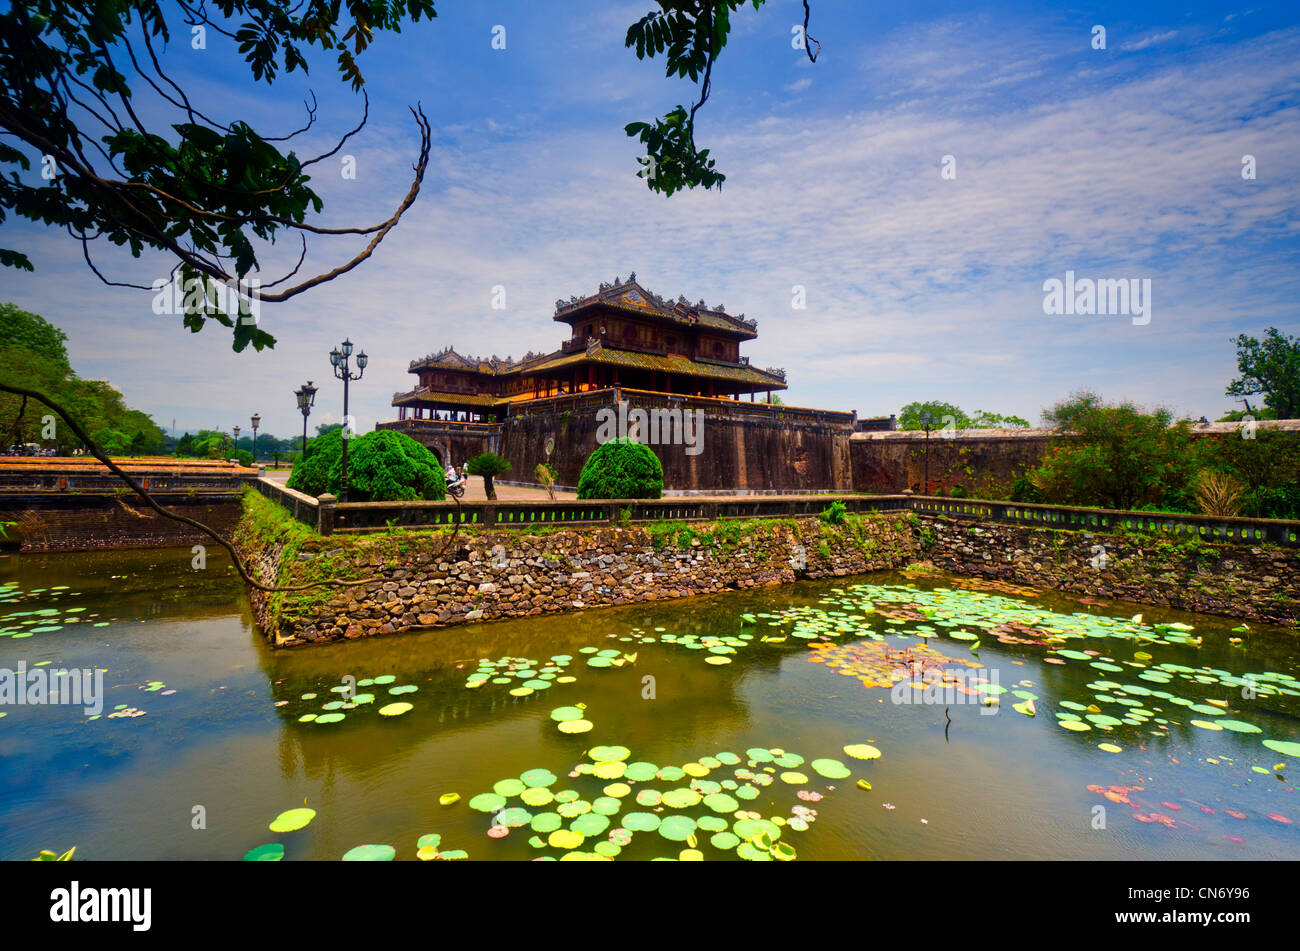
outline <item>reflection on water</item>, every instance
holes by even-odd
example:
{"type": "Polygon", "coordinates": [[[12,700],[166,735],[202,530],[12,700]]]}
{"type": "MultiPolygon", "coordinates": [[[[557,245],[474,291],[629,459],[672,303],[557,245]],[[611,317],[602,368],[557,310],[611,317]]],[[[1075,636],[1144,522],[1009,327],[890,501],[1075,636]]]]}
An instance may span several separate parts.
{"type": "MultiPolygon", "coordinates": [[[[407,860],[427,832],[474,858],[537,858],[527,825],[491,839],[492,814],[469,808],[469,800],[530,769],[549,770],[586,802],[601,796],[608,779],[569,773],[594,746],[626,746],[628,761],[678,767],[726,752],[742,761],[713,766],[703,783],[727,795],[757,787],[740,809],[792,818],[792,807],[816,808],[816,822],[785,835],[803,858],[1281,858],[1294,856],[1300,824],[1289,743],[1300,741],[1299,648],[1285,631],[1143,606],[1085,604],[1049,592],[1036,596],[947,594],[955,579],[914,580],[889,574],[449,629],[275,653],[254,631],[246,599],[230,568],[210,552],[206,571],[191,570],[189,550],[0,557],[0,666],[106,667],[107,708],[143,709],[145,716],[90,719],[78,707],[6,706],[0,722],[0,857],[13,859],[77,845],[79,858],[236,858],[264,842],[284,842],[287,859],[335,859],[362,843],[390,844],[407,860]],[[981,666],[967,703],[896,703],[888,682],[872,680],[908,650],[981,666]],[[1043,643],[1046,610],[1116,621],[1063,643],[1043,643]],[[266,827],[278,814],[305,804],[318,814],[306,829],[277,836],[266,827]],[[563,734],[550,711],[581,704],[591,732],[563,734]],[[966,611],[988,604],[984,623],[952,623],[943,606],[957,603],[966,611]],[[820,777],[808,764],[822,757],[845,762],[850,778],[820,777]],[[777,749],[804,761],[745,763],[751,751],[777,749]],[[1246,674],[1275,674],[1249,701],[1239,688],[1246,674]],[[844,746],[874,744],[884,755],[869,762],[849,758],[844,746]],[[380,716],[392,703],[411,703],[409,712],[380,716]],[[782,772],[803,773],[808,782],[785,783],[782,772]],[[1031,695],[1034,715],[1012,709],[1031,695]],[[449,791],[462,795],[452,807],[437,802],[449,791]],[[1258,730],[1214,729],[1217,720],[1258,730]],[[355,681],[358,704],[340,689],[355,681]],[[1141,612],[1143,637],[1128,618],[1141,612]]],[[[683,842],[639,831],[625,857],[675,856],[683,842]]],[[[688,780],[634,782],[622,812],[654,810],[632,803],[639,789],[684,787],[688,780]]],[[[701,841],[705,859],[736,856],[701,841]]]]}

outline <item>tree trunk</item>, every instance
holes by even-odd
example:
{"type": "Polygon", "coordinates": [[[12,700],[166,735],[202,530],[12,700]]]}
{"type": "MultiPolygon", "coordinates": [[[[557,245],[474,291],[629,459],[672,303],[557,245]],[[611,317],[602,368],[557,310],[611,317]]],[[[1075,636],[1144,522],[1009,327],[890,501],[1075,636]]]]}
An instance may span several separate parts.
{"type": "Polygon", "coordinates": [[[491,501],[496,501],[495,487],[493,481],[493,476],[489,475],[483,475],[486,496],[491,501]]]}

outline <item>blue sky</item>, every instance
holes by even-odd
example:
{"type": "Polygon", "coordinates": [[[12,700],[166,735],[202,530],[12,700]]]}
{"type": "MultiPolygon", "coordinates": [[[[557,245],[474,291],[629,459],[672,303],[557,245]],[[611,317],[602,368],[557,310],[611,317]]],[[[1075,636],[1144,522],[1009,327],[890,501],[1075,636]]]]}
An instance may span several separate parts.
{"type": "MultiPolygon", "coordinates": [[[[371,99],[371,123],[342,152],[356,158],[355,180],[322,163],[314,185],[325,200],[327,225],[382,221],[406,191],[418,141],[406,106],[419,99],[434,126],[433,155],[419,201],[366,264],[346,276],[284,304],[264,306],[262,325],[280,339],[273,351],[232,354],[224,327],[189,335],[176,318],[153,315],[149,293],[100,285],[65,235],[10,220],[0,243],[29,251],[37,273],[0,272],[0,295],[66,329],[74,365],[83,376],[108,379],[166,428],[231,427],[259,411],[265,431],[284,436],[301,430],[291,391],[309,377],[322,387],[312,422],[338,419],[342,386],[331,379],[327,351],[347,335],[373,359],[351,396],[361,429],[393,417],[391,395],[412,385],[407,362],[448,344],[484,357],[554,349],[565,329],[551,320],[555,301],[633,272],[652,292],[704,301],[759,320],[759,337],[745,349],[755,364],[787,369],[790,403],[886,415],[910,400],[936,399],[1029,417],[1079,387],[1211,418],[1234,406],[1222,391],[1236,369],[1232,337],[1273,327],[1300,333],[1300,17],[1294,4],[1092,5],[814,2],[811,33],[823,43],[816,65],[789,42],[802,4],[784,0],[738,13],[696,130],[729,178],[721,191],[653,195],[636,176],[638,147],[621,128],[693,100],[697,90],[623,48],[622,36],[650,2],[439,3],[439,18],[382,39],[360,60],[371,99]],[[1082,277],[1151,279],[1152,319],[1044,315],[1042,282],[1070,270],[1082,277]],[[1106,50],[1091,49],[1093,25],[1106,27],[1106,50]],[[1257,179],[1242,180],[1242,156],[1255,156],[1257,179]],[[491,309],[493,286],[506,287],[506,310],[491,309]],[[506,27],[506,50],[491,49],[494,25],[506,27]],[[940,177],[942,156],[956,158],[956,179],[940,177]],[[806,287],[807,309],[792,308],[793,286],[806,287]]],[[[301,125],[303,95],[315,90],[321,121],[297,146],[301,155],[327,147],[360,116],[361,100],[339,84],[327,59],[270,87],[252,82],[228,41],[210,34],[206,51],[174,41],[165,61],[194,97],[226,119],[245,119],[269,135],[301,125]]],[[[103,250],[97,259],[113,277],[151,283],[168,265],[103,250]]],[[[349,239],[315,240],[304,268],[327,269],[355,253],[349,239]]],[[[297,258],[296,241],[263,253],[264,275],[279,274],[297,258]]]]}

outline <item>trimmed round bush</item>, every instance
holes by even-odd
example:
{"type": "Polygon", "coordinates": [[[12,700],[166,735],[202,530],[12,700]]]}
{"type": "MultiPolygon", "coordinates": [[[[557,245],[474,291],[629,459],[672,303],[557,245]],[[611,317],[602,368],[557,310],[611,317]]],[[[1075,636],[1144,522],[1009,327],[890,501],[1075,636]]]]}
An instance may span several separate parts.
{"type": "Polygon", "coordinates": [[[342,446],[342,429],[335,429],[313,439],[308,442],[305,453],[294,464],[286,486],[316,498],[329,491],[329,473],[333,464],[341,458],[342,446]]]}
{"type": "MultiPolygon", "coordinates": [[[[437,459],[430,450],[409,436],[389,430],[378,430],[352,439],[348,445],[348,501],[394,501],[443,500],[446,495],[445,475],[437,459]]],[[[342,455],[341,450],[329,469],[330,492],[337,493],[342,481],[342,455]]]]}
{"type": "MultiPolygon", "coordinates": [[[[407,435],[381,429],[352,439],[348,443],[349,501],[412,501],[424,499],[443,500],[446,494],[445,475],[435,456],[426,447],[407,435]]],[[[306,455],[296,461],[287,486],[317,497],[327,492],[337,495],[341,487],[343,438],[341,429],[336,429],[312,440],[308,445],[306,455]]]]}
{"type": "Polygon", "coordinates": [[[626,438],[620,438],[599,445],[584,463],[578,482],[578,499],[657,499],[661,497],[663,486],[663,472],[661,462],[648,446],[626,438]]]}

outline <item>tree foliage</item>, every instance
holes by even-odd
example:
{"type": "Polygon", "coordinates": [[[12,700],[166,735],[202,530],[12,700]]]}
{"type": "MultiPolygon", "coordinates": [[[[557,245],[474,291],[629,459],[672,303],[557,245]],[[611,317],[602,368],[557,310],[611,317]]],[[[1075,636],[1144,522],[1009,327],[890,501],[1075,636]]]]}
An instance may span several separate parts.
{"type": "Polygon", "coordinates": [[[1107,406],[1095,393],[1079,393],[1043,414],[1056,425],[1058,435],[1031,478],[1046,502],[1126,509],[1149,506],[1188,509],[1189,489],[1199,469],[1192,448],[1193,438],[1186,420],[1171,426],[1171,414],[1161,408],[1149,413],[1129,402],[1107,406]]]}
{"type": "Polygon", "coordinates": [[[20,309],[11,303],[0,303],[0,348],[20,348],[31,352],[43,358],[53,366],[71,369],[65,344],[68,337],[63,331],[51,325],[40,316],[20,309]]]}
{"type": "MultiPolygon", "coordinates": [[[[89,435],[113,455],[150,455],[162,452],[165,434],[148,415],[127,406],[121,393],[106,381],[80,379],[69,364],[64,343],[66,335],[39,316],[7,304],[0,304],[0,381],[43,392],[76,414],[89,435]]],[[[7,447],[14,442],[35,442],[64,454],[81,447],[81,440],[65,426],[57,425],[46,406],[8,393],[0,393],[0,443],[7,447]]]]}
{"type": "MultiPolygon", "coordinates": [[[[234,349],[273,347],[276,339],[261,328],[247,301],[282,302],[350,271],[368,258],[416,200],[427,168],[431,142],[431,125],[420,106],[410,109],[421,136],[412,184],[390,218],[373,224],[329,229],[308,220],[322,211],[322,200],[310,186],[312,166],[333,156],[368,121],[368,98],[361,121],[332,148],[308,158],[280,147],[313,127],[317,116],[314,96],[303,127],[283,135],[267,135],[242,121],[217,118],[217,110],[191,96],[166,69],[177,62],[168,49],[224,38],[233,42],[252,78],[272,85],[282,73],[307,72],[311,52],[334,53],[339,79],[359,91],[365,84],[358,59],[377,36],[436,15],[434,0],[180,0],[171,5],[153,0],[25,0],[0,12],[0,129],[15,141],[0,144],[0,210],[60,229],[77,241],[88,266],[105,284],[149,289],[162,297],[166,281],[143,285],[106,277],[92,254],[106,244],[126,249],[137,259],[149,250],[164,255],[170,279],[180,279],[182,325],[196,333],[211,319],[232,329],[234,349]],[[348,260],[311,277],[299,275],[310,236],[364,236],[368,244],[348,260]],[[296,234],[302,245],[297,264],[279,276],[259,277],[263,246],[296,234]],[[41,184],[25,179],[39,163],[41,184]]],[[[641,58],[665,56],[666,73],[700,83],[700,97],[689,109],[681,104],[653,123],[631,122],[624,131],[646,143],[648,167],[641,172],[650,188],[668,196],[682,188],[721,186],[723,179],[708,151],[695,149],[695,113],[708,100],[713,65],[728,41],[731,14],[747,0],[657,0],[659,7],[629,27],[624,41],[641,58]]],[[[0,249],[0,265],[34,270],[32,260],[20,249],[0,249]]],[[[748,0],[756,11],[764,0],[748,0]]]]}
{"type": "Polygon", "coordinates": [[[928,411],[930,419],[929,424],[932,429],[942,429],[949,425],[957,429],[969,428],[970,419],[958,406],[942,401],[932,400],[913,402],[903,406],[898,415],[897,423],[899,430],[918,430],[924,428],[923,418],[928,411]]]}
{"type": "MultiPolygon", "coordinates": [[[[697,149],[695,139],[696,113],[710,97],[713,64],[726,46],[731,28],[731,14],[749,3],[757,12],[765,0],[657,0],[659,9],[649,12],[628,28],[624,46],[635,49],[638,59],[665,56],[665,72],[668,77],[688,78],[700,88],[699,99],[690,107],[680,104],[653,122],[631,122],[624,129],[646,146],[645,166],[639,174],[653,191],[668,195],[685,188],[721,186],[725,179],[707,149],[697,149]]],[[[807,45],[809,59],[816,60],[812,45],[807,45]]],[[[805,0],[805,33],[810,11],[805,0]]]]}
{"type": "MultiPolygon", "coordinates": [[[[433,0],[216,0],[180,0],[167,6],[157,0],[32,0],[10,5],[0,16],[0,128],[19,144],[0,144],[0,164],[14,171],[0,178],[0,221],[7,212],[65,230],[79,243],[88,264],[105,283],[115,284],[93,262],[91,249],[105,243],[125,248],[138,258],[148,249],[164,253],[187,287],[200,280],[234,287],[260,267],[255,241],[270,242],[294,232],[302,239],[301,265],[306,256],[306,235],[362,235],[371,238],[366,248],[344,263],[315,277],[298,276],[298,266],[277,279],[263,280],[255,295],[263,301],[283,301],[349,270],[367,258],[417,196],[427,162],[431,130],[421,110],[412,110],[422,138],[413,184],[394,215],[383,223],[357,228],[320,228],[306,221],[323,207],[309,183],[311,166],[335,154],[339,146],[307,159],[277,146],[312,128],[316,107],[309,103],[306,126],[285,136],[264,136],[244,122],[214,119],[165,71],[166,47],[175,40],[189,45],[198,29],[233,40],[254,78],[271,84],[281,72],[307,71],[309,49],[337,52],[338,74],[356,90],[365,83],[356,59],[379,32],[399,32],[405,21],[435,16],[433,0]],[[30,183],[17,173],[31,171],[34,158],[41,166],[41,184],[30,183]]],[[[234,329],[234,348],[272,346],[274,337],[204,293],[185,307],[184,326],[197,333],[209,317],[234,329]]],[[[0,249],[0,264],[33,270],[32,261],[21,251],[0,249]]]]}
{"type": "Polygon", "coordinates": [[[176,456],[206,459],[225,459],[235,448],[229,435],[225,432],[209,430],[201,430],[193,435],[187,432],[180,438],[174,452],[176,456]]]}
{"type": "Polygon", "coordinates": [[[1241,375],[1233,380],[1226,389],[1226,395],[1244,397],[1263,393],[1264,405],[1274,412],[1274,418],[1289,419],[1300,417],[1300,338],[1282,334],[1275,328],[1269,328],[1262,341],[1242,333],[1236,339],[1238,370],[1241,375]]]}
{"type": "Polygon", "coordinates": [[[1030,426],[1028,420],[1012,415],[1004,415],[985,410],[977,410],[973,416],[966,413],[958,406],[942,401],[933,400],[908,403],[901,409],[897,419],[899,430],[919,430],[924,428],[923,417],[928,411],[931,429],[1022,428],[1030,426]]]}
{"type": "Polygon", "coordinates": [[[502,457],[489,452],[477,455],[466,462],[464,466],[464,472],[469,475],[478,475],[484,479],[485,493],[490,500],[496,500],[494,477],[503,474],[511,469],[511,463],[502,457]]]}
{"type": "Polygon", "coordinates": [[[661,497],[663,486],[663,470],[659,459],[648,446],[626,438],[619,438],[601,444],[593,451],[584,464],[579,477],[578,499],[656,499],[661,497]]]}
{"type": "Polygon", "coordinates": [[[1233,433],[1196,435],[1187,420],[1175,422],[1167,410],[1144,411],[1127,402],[1113,407],[1093,392],[1076,393],[1043,414],[1056,424],[1057,434],[1040,465],[1015,481],[1011,497],[1018,501],[1214,514],[1237,513],[1248,517],[1300,519],[1300,433],[1248,425],[1233,433]]]}

